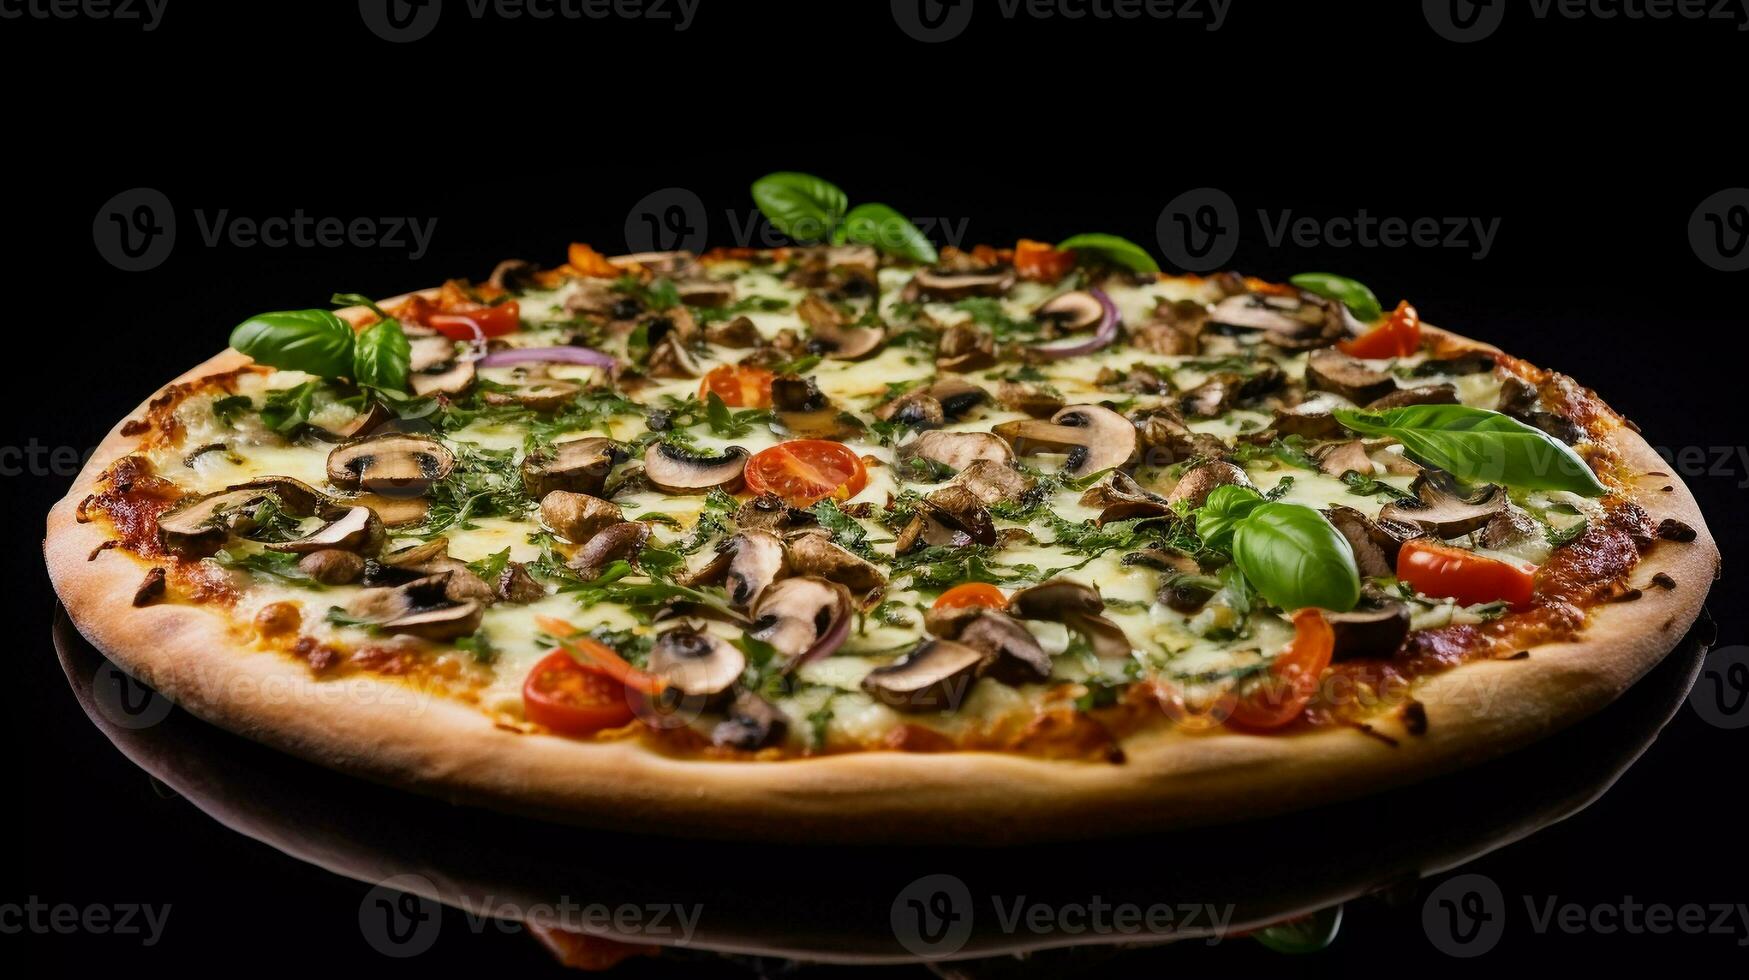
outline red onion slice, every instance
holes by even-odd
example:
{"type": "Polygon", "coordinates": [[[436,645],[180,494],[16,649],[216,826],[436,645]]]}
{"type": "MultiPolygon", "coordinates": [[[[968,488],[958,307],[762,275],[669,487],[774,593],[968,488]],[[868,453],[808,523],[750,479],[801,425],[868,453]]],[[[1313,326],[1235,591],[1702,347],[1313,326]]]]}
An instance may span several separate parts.
{"type": "Polygon", "coordinates": [[[829,656],[842,646],[848,637],[853,616],[848,591],[839,586],[837,590],[839,601],[833,623],[810,647],[794,660],[791,669],[829,656]]]}
{"type": "Polygon", "coordinates": [[[1049,359],[1062,359],[1095,352],[1113,343],[1117,338],[1120,325],[1120,318],[1116,306],[1104,291],[1096,287],[1087,290],[1102,305],[1103,317],[1090,338],[1061,341],[1040,345],[1030,348],[1032,352],[1049,359]]]}
{"type": "Polygon", "coordinates": [[[488,354],[477,362],[479,366],[490,367],[530,363],[568,363],[607,368],[611,369],[617,365],[616,359],[611,355],[588,348],[569,346],[517,348],[498,351],[488,354]]]}

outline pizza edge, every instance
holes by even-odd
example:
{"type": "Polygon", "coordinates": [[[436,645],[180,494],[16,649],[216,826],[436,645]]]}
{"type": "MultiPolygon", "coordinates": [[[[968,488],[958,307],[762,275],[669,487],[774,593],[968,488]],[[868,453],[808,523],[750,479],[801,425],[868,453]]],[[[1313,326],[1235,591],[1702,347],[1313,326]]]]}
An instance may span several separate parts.
{"type": "MultiPolygon", "coordinates": [[[[1719,566],[1719,552],[1690,491],[1639,434],[1620,426],[1609,438],[1648,492],[1638,500],[1654,522],[1673,517],[1696,530],[1692,543],[1659,542],[1630,572],[1640,599],[1593,607],[1580,639],[1529,648],[1526,659],[1476,662],[1418,681],[1414,697],[1426,708],[1427,731],[1413,736],[1392,716],[1370,734],[1342,727],[1285,735],[1149,730],[1125,739],[1122,765],[1067,762],[988,752],[914,753],[875,751],[771,762],[693,760],[661,755],[633,741],[589,742],[502,729],[477,709],[375,678],[348,678],[343,700],[289,656],[238,644],[224,608],[162,604],[136,607],[119,600],[139,587],[143,563],[118,556],[88,560],[108,536],[98,524],[79,524],[75,509],[107,467],[135,447],[116,424],[48,518],[45,557],[55,589],[80,633],[114,660],[208,722],[319,764],[440,798],[565,821],[679,836],[851,842],[954,842],[990,844],[1097,837],[1249,819],[1358,796],[1483,761],[1561,729],[1607,705],[1672,650],[1698,616],[1719,566]],[[1672,589],[1647,584],[1659,572],[1676,581],[1672,589]]],[[[228,350],[183,374],[173,384],[240,367],[248,358],[228,350]]],[[[1441,330],[1454,342],[1491,347],[1441,330]]]]}

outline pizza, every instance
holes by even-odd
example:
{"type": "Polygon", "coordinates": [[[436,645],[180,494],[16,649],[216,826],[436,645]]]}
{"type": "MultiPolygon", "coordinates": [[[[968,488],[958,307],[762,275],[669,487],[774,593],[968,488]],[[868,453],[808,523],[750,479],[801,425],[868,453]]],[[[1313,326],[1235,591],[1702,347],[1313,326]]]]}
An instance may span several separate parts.
{"type": "Polygon", "coordinates": [[[1106,235],[939,252],[915,235],[884,243],[853,232],[815,245],[608,256],[578,243],[556,268],[508,260],[489,275],[383,301],[336,295],[337,308],[260,314],[235,329],[231,348],[165,386],[113,430],[48,520],[47,564],[72,621],[106,654],[200,717],[323,764],[449,799],[595,825],[693,836],[986,842],[1094,836],[1236,820],[1380,790],[1508,751],[1601,708],[1668,652],[1698,615],[1719,561],[1692,497],[1628,422],[1578,381],[1422,322],[1408,301],[1385,307],[1359,282],[1319,273],[1277,283],[1235,274],[1167,275],[1138,247],[1106,235]]]}

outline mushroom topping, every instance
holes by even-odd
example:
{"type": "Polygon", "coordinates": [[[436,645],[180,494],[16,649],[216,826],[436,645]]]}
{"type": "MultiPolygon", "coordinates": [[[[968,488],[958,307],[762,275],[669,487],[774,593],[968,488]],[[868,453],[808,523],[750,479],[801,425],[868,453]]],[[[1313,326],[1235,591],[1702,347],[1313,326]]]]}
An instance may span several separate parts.
{"type": "Polygon", "coordinates": [[[363,575],[366,560],[351,551],[333,549],[314,551],[303,556],[298,562],[298,568],[316,582],[326,585],[340,585],[355,582],[363,575]]]}
{"type": "Polygon", "coordinates": [[[1471,350],[1444,357],[1435,357],[1426,359],[1415,367],[1411,373],[1419,377],[1440,375],[1445,376],[1458,376],[1492,372],[1496,366],[1496,354],[1482,350],[1471,350]]]}
{"type": "Polygon", "coordinates": [[[775,494],[767,493],[753,498],[740,505],[734,517],[737,526],[744,529],[757,528],[778,531],[786,530],[794,525],[812,523],[815,517],[809,512],[792,508],[780,497],[775,494]]]}
{"type": "Polygon", "coordinates": [[[693,378],[701,376],[704,372],[678,331],[670,331],[651,346],[645,369],[651,377],[664,378],[693,378]]]}
{"type": "Polygon", "coordinates": [[[1309,439],[1328,439],[1342,435],[1343,428],[1326,405],[1316,402],[1307,402],[1294,407],[1276,410],[1271,426],[1277,434],[1284,436],[1298,436],[1309,439]]]}
{"type": "Polygon", "coordinates": [[[409,342],[409,372],[421,373],[440,369],[456,360],[456,341],[434,331],[406,327],[405,332],[409,342]]]}
{"type": "Polygon", "coordinates": [[[571,402],[582,390],[581,386],[572,382],[556,380],[544,380],[537,383],[513,386],[506,390],[488,390],[481,396],[482,400],[491,405],[517,405],[542,414],[555,412],[571,402]]]}
{"type": "Polygon", "coordinates": [[[959,473],[950,483],[955,486],[963,487],[987,507],[1001,500],[1017,500],[1034,485],[1032,480],[1009,465],[984,459],[974,461],[959,473]]]}
{"type": "Polygon", "coordinates": [[[255,512],[259,504],[273,496],[270,491],[263,489],[246,489],[219,492],[183,501],[161,514],[158,520],[159,539],[165,551],[182,558],[199,558],[209,556],[221,548],[232,533],[245,533],[255,527],[255,512]]]}
{"type": "Polygon", "coordinates": [[[297,516],[315,515],[330,519],[339,516],[345,506],[329,495],[297,479],[285,476],[269,475],[227,487],[227,491],[254,490],[270,491],[277,497],[280,504],[287,512],[297,516]]]}
{"type": "Polygon", "coordinates": [[[746,669],[746,656],[731,644],[710,634],[682,626],[662,633],[655,640],[648,659],[648,671],[666,682],[669,687],[687,697],[713,701],[728,693],[746,669]]]}
{"type": "Polygon", "coordinates": [[[1154,517],[1176,517],[1175,513],[1166,499],[1145,489],[1131,477],[1120,471],[1111,474],[1108,478],[1084,493],[1080,501],[1083,506],[1102,508],[1095,525],[1102,527],[1109,522],[1154,517]]]}
{"type": "Polygon", "coordinates": [[[1450,539],[1479,530],[1508,507],[1508,497],[1505,489],[1497,485],[1485,485],[1468,496],[1461,496],[1424,472],[1411,486],[1419,502],[1392,501],[1381,510],[1381,519],[1414,525],[1442,539],[1450,539]]]}
{"type": "Polygon", "coordinates": [[[452,452],[435,439],[399,433],[391,433],[341,445],[329,453],[326,470],[329,482],[338,487],[401,496],[418,495],[449,475],[456,463],[452,452]]]}
{"type": "Polygon", "coordinates": [[[781,580],[765,589],[752,609],[753,625],[749,635],[773,646],[785,659],[785,670],[793,669],[807,662],[830,655],[848,636],[852,615],[852,598],[844,585],[813,576],[801,576],[781,580]]]}
{"type": "Polygon", "coordinates": [[[808,528],[791,534],[787,539],[789,568],[796,574],[809,575],[844,584],[855,597],[866,597],[886,584],[886,578],[876,566],[834,543],[824,529],[808,528]]]}
{"type": "Polygon", "coordinates": [[[622,522],[608,527],[596,533],[577,551],[568,564],[585,580],[597,579],[607,566],[617,560],[632,560],[640,552],[651,534],[650,524],[638,522],[622,522]]]}
{"type": "Polygon", "coordinates": [[[1232,452],[1220,439],[1209,434],[1192,431],[1175,410],[1162,406],[1136,413],[1131,418],[1145,447],[1150,465],[1160,465],[1200,457],[1219,459],[1227,456],[1232,452]]]}
{"type": "Polygon", "coordinates": [[[1000,405],[1010,410],[1023,412],[1035,418],[1047,418],[1063,407],[1063,398],[1058,394],[1034,384],[1025,382],[1002,382],[997,389],[996,398],[1000,405]]]}
{"type": "Polygon", "coordinates": [[[544,496],[540,504],[541,516],[546,525],[568,541],[580,544],[588,542],[594,535],[610,526],[625,521],[620,507],[608,501],[586,494],[555,490],[544,496]]]}
{"type": "Polygon", "coordinates": [[[1103,616],[1104,602],[1090,587],[1062,579],[1054,579],[1017,592],[1010,597],[1007,613],[1018,618],[1058,622],[1087,638],[1097,656],[1107,658],[1127,657],[1133,648],[1120,627],[1103,616]]]}
{"type": "Polygon", "coordinates": [[[721,308],[733,301],[735,292],[733,283],[725,280],[691,279],[673,283],[676,293],[685,305],[695,307],[721,308]]]}
{"type": "Polygon", "coordinates": [[[367,568],[367,582],[374,585],[385,581],[393,583],[409,578],[447,574],[446,594],[451,601],[476,601],[489,604],[498,597],[494,587],[476,574],[464,563],[448,555],[448,538],[438,537],[430,541],[378,557],[376,569],[367,568]]]}
{"type": "Polygon", "coordinates": [[[394,416],[381,403],[373,400],[368,408],[343,425],[332,428],[314,423],[308,423],[310,433],[325,441],[343,442],[368,435],[391,420],[394,416]]]}
{"type": "Polygon", "coordinates": [[[1323,474],[1339,478],[1349,472],[1356,472],[1370,478],[1375,472],[1374,464],[1367,452],[1365,444],[1358,439],[1345,442],[1329,444],[1319,449],[1314,455],[1323,474]]]}
{"type": "Polygon", "coordinates": [[[395,587],[366,589],[357,594],[347,608],[348,615],[355,619],[371,622],[385,631],[412,635],[431,640],[444,640],[474,633],[479,629],[484,607],[473,601],[456,602],[449,597],[448,589],[450,574],[446,572],[418,579],[395,587]]]}
{"type": "Polygon", "coordinates": [[[1370,411],[1375,411],[1414,405],[1437,404],[1457,404],[1459,400],[1456,387],[1448,382],[1439,384],[1402,387],[1370,402],[1364,407],[1370,411]]]}
{"type": "Polygon", "coordinates": [[[1193,418],[1214,418],[1222,414],[1230,404],[1237,399],[1238,393],[1243,384],[1243,377],[1235,372],[1218,372],[1209,376],[1200,384],[1183,393],[1177,402],[1184,414],[1193,418]]]}
{"type": "Polygon", "coordinates": [[[727,717],[712,729],[711,738],[714,745],[749,751],[755,750],[782,740],[787,730],[787,717],[767,700],[750,691],[740,691],[736,695],[727,713],[727,717]]]}
{"type": "Polygon", "coordinates": [[[930,639],[922,642],[902,659],[892,664],[871,670],[862,681],[862,689],[877,701],[902,712],[953,711],[960,707],[991,655],[982,650],[948,640],[930,639]]]}
{"type": "Polygon", "coordinates": [[[900,448],[899,455],[902,460],[921,457],[962,472],[975,461],[984,460],[1007,466],[1013,461],[1013,453],[1008,443],[994,433],[927,431],[900,448]]]}
{"type": "Polygon", "coordinates": [[[730,604],[738,608],[747,608],[755,604],[763,591],[790,570],[784,542],[772,531],[755,528],[743,528],[740,532],[724,541],[711,561],[695,572],[685,577],[682,584],[689,585],[723,583],[730,604]]]}
{"type": "Polygon", "coordinates": [[[387,527],[397,527],[425,522],[429,512],[429,502],[422,498],[394,497],[375,494],[361,494],[348,499],[351,504],[368,507],[374,511],[387,527]]]}
{"type": "Polygon", "coordinates": [[[1400,649],[1410,630],[1411,618],[1407,604],[1391,598],[1380,590],[1366,588],[1357,607],[1349,612],[1326,612],[1325,617],[1334,632],[1333,660],[1391,657],[1400,649]]]}
{"type": "Polygon", "coordinates": [[[937,344],[936,363],[938,370],[952,372],[967,372],[990,367],[996,362],[994,337],[991,333],[968,322],[962,322],[949,327],[941,333],[937,344]]]}
{"type": "Polygon", "coordinates": [[[1338,339],[1346,328],[1346,318],[1339,305],[1304,295],[1278,295],[1262,293],[1241,293],[1222,300],[1211,312],[1208,323],[1210,329],[1227,333],[1262,331],[1264,340],[1275,346],[1295,350],[1326,345],[1338,339]]]}
{"type": "Polygon", "coordinates": [[[930,428],[941,424],[948,419],[958,419],[970,410],[987,401],[990,395],[983,388],[957,377],[947,377],[939,380],[926,387],[916,388],[878,407],[873,413],[881,420],[898,422],[916,428],[930,428]]]}
{"type": "Polygon", "coordinates": [[[1169,505],[1185,504],[1191,509],[1201,508],[1213,490],[1220,486],[1231,485],[1254,488],[1245,471],[1237,465],[1222,461],[1211,461],[1194,467],[1183,474],[1166,499],[1169,505]]]}
{"type": "Polygon", "coordinates": [[[1015,273],[1010,267],[976,269],[955,269],[938,267],[917,270],[910,285],[925,299],[951,301],[980,296],[992,297],[1004,295],[1015,283],[1015,273]]]}
{"type": "Polygon", "coordinates": [[[1388,577],[1393,575],[1400,547],[1405,541],[1422,533],[1418,527],[1393,521],[1375,522],[1358,509],[1336,504],[1322,512],[1331,525],[1348,541],[1355,556],[1357,567],[1362,578],[1388,577]]]}
{"type": "Polygon", "coordinates": [[[1216,578],[1198,573],[1174,572],[1164,578],[1157,592],[1158,601],[1179,614],[1189,615],[1198,612],[1208,603],[1221,588],[1221,582],[1216,578]]]}
{"type": "Polygon", "coordinates": [[[771,385],[771,398],[773,409],[786,412],[811,412],[829,407],[830,399],[820,390],[814,377],[803,378],[793,374],[786,374],[774,378],[771,385]]]}
{"type": "Polygon", "coordinates": [[[994,524],[988,512],[974,493],[962,486],[949,484],[927,494],[919,504],[916,514],[895,541],[895,554],[909,553],[920,541],[929,546],[963,546],[969,544],[995,545],[997,539],[994,524]]]}
{"type": "Polygon", "coordinates": [[[1369,368],[1358,360],[1331,348],[1312,351],[1308,358],[1305,375],[1308,388],[1335,393],[1358,405],[1363,405],[1386,396],[1397,389],[1396,381],[1388,374],[1369,368]]]}
{"type": "Polygon", "coordinates": [[[612,468],[630,456],[625,447],[607,438],[593,437],[556,444],[551,452],[531,453],[525,458],[520,469],[525,492],[533,499],[542,499],[551,492],[558,490],[599,495],[612,468]]]}
{"type": "Polygon", "coordinates": [[[716,487],[730,493],[738,492],[743,482],[743,471],[750,455],[743,447],[732,446],[718,456],[694,456],[666,442],[661,442],[648,447],[644,459],[644,473],[650,484],[665,493],[673,495],[703,494],[716,487]]]}
{"type": "Polygon", "coordinates": [[[1072,333],[1090,330],[1099,325],[1105,314],[1104,306],[1093,293],[1082,289],[1061,294],[1040,305],[1033,313],[1034,319],[1054,327],[1061,333],[1072,333]]]}
{"type": "Polygon", "coordinates": [[[499,600],[515,604],[525,604],[538,601],[546,596],[546,590],[527,570],[526,566],[519,562],[508,562],[493,586],[499,600]]]}
{"type": "Polygon", "coordinates": [[[761,336],[754,322],[748,316],[740,315],[724,323],[711,324],[706,327],[704,333],[707,342],[728,348],[743,349],[757,346],[760,342],[761,336]]]}
{"type": "Polygon", "coordinates": [[[462,394],[473,384],[477,372],[473,361],[457,361],[451,366],[441,370],[414,373],[409,375],[409,381],[415,394],[422,397],[443,394],[462,394]]]}
{"type": "Polygon", "coordinates": [[[823,323],[813,327],[806,348],[829,359],[852,361],[864,359],[877,352],[887,337],[885,328],[877,325],[864,325],[858,326],[823,323]]]}
{"type": "Polygon", "coordinates": [[[993,609],[973,607],[972,615],[954,620],[955,635],[943,637],[981,651],[993,657],[983,674],[1003,683],[1013,685],[1048,681],[1052,671],[1052,661],[1033,634],[1011,616],[993,609]]]}
{"type": "Polygon", "coordinates": [[[1136,455],[1139,440],[1136,429],[1127,419],[1113,411],[1096,405],[1067,406],[1053,415],[1049,422],[1030,419],[1007,422],[993,427],[992,431],[1009,442],[1017,454],[1024,456],[1046,453],[1065,454],[1063,472],[1074,477],[1084,477],[1103,470],[1127,465],[1136,455]]]}
{"type": "Polygon", "coordinates": [[[534,264],[526,260],[512,258],[504,260],[496,265],[487,280],[488,284],[498,289],[513,290],[521,290],[533,284],[537,270],[534,264]]]}
{"type": "Polygon", "coordinates": [[[1506,509],[1495,515],[1483,528],[1480,535],[1480,543],[1482,547],[1495,550],[1509,549],[1531,540],[1546,540],[1542,527],[1536,520],[1523,510],[1509,503],[1506,509]]]}
{"type": "Polygon", "coordinates": [[[355,506],[347,509],[343,514],[307,536],[293,541],[266,545],[270,551],[306,554],[330,549],[372,554],[382,547],[386,534],[383,524],[374,512],[367,507],[355,506]]]}

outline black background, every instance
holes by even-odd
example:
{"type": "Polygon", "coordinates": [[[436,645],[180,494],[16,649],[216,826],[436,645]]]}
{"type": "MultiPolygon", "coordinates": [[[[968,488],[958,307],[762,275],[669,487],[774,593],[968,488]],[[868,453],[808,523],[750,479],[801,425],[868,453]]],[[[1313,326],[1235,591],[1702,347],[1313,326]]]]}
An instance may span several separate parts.
{"type": "MultiPolygon", "coordinates": [[[[1749,38],[1727,23],[1534,20],[1515,7],[1496,37],[1464,46],[1439,39],[1416,4],[1235,4],[1220,32],[1180,22],[1003,21],[985,1],[964,37],[928,46],[903,36],[884,3],[734,3],[706,0],[689,32],[647,22],[468,19],[454,1],[431,38],[393,46],[367,32],[353,3],[201,5],[173,0],[157,31],[89,20],[0,20],[8,92],[6,268],[13,276],[5,412],[7,543],[13,693],[6,700],[13,830],[0,861],[0,902],[171,903],[169,931],[154,949],[117,935],[0,935],[0,963],[42,956],[64,969],[125,965],[288,974],[340,968],[406,972],[545,969],[546,956],[525,937],[448,931],[435,952],[406,963],[378,957],[359,936],[356,911],[366,886],[293,861],[160,794],[83,720],[47,643],[52,597],[38,560],[41,516],[72,478],[29,447],[88,449],[158,383],[211,354],[232,324],[258,310],[318,306],[336,289],[386,296],[454,276],[480,277],[510,254],[554,264],[572,239],[616,251],[633,204],[659,188],[686,187],[705,203],[714,244],[751,213],[747,181],[774,168],[821,173],[861,200],[966,223],[968,244],[1106,230],[1151,246],[1160,209],[1182,190],[1216,186],[1237,201],[1245,231],[1233,266],[1269,278],[1322,267],[1366,281],[1386,300],[1409,297],[1426,317],[1592,384],[1662,447],[1730,447],[1719,472],[1686,472],[1727,555],[1712,597],[1723,646],[1746,642],[1735,571],[1744,464],[1739,356],[1744,276],[1709,269],[1688,243],[1689,214],[1712,192],[1747,183],[1729,101],[1749,38]],[[1340,217],[1499,217],[1494,250],[1270,246],[1255,213],[1340,217]],[[195,213],[287,218],[299,210],[314,217],[437,219],[431,249],[205,246],[195,213]],[[158,269],[124,274],[93,248],[92,220],[110,196],[137,186],[161,190],[177,209],[178,245],[158,269]]],[[[1743,733],[1715,729],[1687,710],[1607,797],[1576,817],[1475,863],[1519,910],[1503,944],[1482,963],[1532,959],[1580,966],[1743,961],[1736,936],[1532,935],[1520,895],[1595,903],[1749,901],[1738,808],[1743,733]]],[[[1103,967],[1114,974],[1174,969],[1457,970],[1423,935],[1414,901],[1355,903],[1341,939],[1324,955],[1287,962],[1250,944],[1134,952],[1103,967]]],[[[741,966],[692,959],[632,962],[623,975],[738,974],[741,966]]]]}

